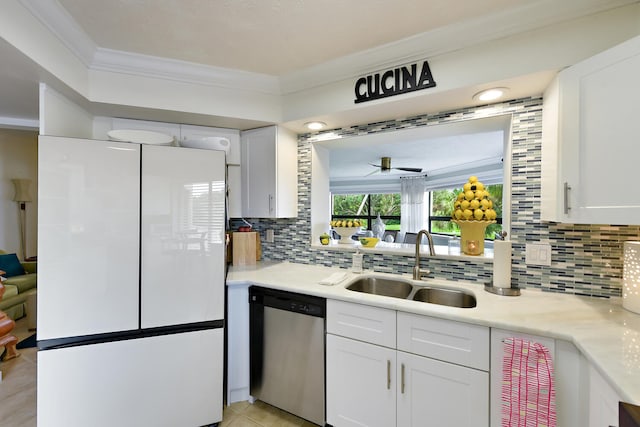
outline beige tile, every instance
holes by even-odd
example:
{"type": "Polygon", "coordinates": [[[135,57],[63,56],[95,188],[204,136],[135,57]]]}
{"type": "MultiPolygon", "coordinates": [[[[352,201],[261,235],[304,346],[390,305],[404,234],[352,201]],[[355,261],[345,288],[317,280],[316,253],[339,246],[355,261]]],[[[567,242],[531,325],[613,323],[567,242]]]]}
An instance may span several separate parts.
{"type": "Polygon", "coordinates": [[[241,415],[234,418],[234,419],[229,425],[229,427],[264,427],[260,424],[259,424],[245,416],[241,415]]]}
{"type": "Polygon", "coordinates": [[[234,412],[240,414],[244,412],[250,405],[251,407],[251,403],[247,401],[243,401],[239,402],[236,402],[227,407],[234,412]]]}
{"type": "Polygon", "coordinates": [[[249,406],[244,412],[243,414],[254,421],[265,427],[270,427],[280,420],[277,409],[260,401],[256,401],[253,405],[249,406]]]}

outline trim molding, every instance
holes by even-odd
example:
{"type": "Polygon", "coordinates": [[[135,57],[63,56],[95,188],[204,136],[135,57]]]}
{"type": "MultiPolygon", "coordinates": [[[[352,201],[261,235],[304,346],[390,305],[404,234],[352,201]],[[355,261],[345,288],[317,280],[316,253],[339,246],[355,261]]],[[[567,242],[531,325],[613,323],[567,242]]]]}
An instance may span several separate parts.
{"type": "Polygon", "coordinates": [[[611,9],[635,3],[635,0],[563,0],[542,0],[516,9],[477,18],[413,36],[405,39],[353,54],[281,76],[274,76],[163,58],[108,49],[97,46],[64,8],[56,0],[19,0],[21,4],[46,26],[53,34],[91,70],[136,75],[280,95],[285,95],[364,75],[394,66],[431,58],[482,43],[506,37],[611,9]]]}
{"type": "Polygon", "coordinates": [[[279,79],[274,76],[200,64],[171,59],[102,48],[97,48],[94,55],[94,60],[90,66],[91,70],[112,72],[124,74],[131,74],[198,84],[253,91],[277,95],[281,94],[279,79]]]}
{"type": "Polygon", "coordinates": [[[66,10],[59,4],[57,0],[52,1],[48,0],[19,0],[22,5],[60,40],[85,66],[89,67],[93,60],[94,53],[98,47],[66,10]]]}
{"type": "Polygon", "coordinates": [[[0,127],[3,128],[22,130],[32,130],[39,131],[39,120],[35,119],[20,118],[6,117],[0,117],[0,127]]]}

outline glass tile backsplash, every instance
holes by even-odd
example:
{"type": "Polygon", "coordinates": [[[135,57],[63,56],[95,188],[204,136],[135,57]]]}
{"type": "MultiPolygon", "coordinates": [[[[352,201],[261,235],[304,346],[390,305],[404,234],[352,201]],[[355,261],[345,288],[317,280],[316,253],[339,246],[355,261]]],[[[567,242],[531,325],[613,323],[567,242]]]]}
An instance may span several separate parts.
{"type": "MultiPolygon", "coordinates": [[[[510,238],[513,246],[513,260],[512,281],[515,286],[597,297],[621,296],[622,280],[622,243],[627,240],[640,240],[640,226],[598,225],[578,225],[540,222],[541,153],[542,133],[542,97],[520,99],[496,104],[356,126],[322,132],[298,135],[298,217],[293,219],[247,219],[262,236],[262,260],[283,261],[350,268],[351,256],[345,257],[344,253],[310,248],[310,215],[311,143],[328,131],[343,136],[370,134],[507,114],[512,114],[512,173],[511,228],[510,238]],[[552,245],[552,262],[550,266],[525,266],[525,243],[540,243],[552,245]],[[265,229],[275,229],[275,241],[271,243],[264,242],[265,229]]],[[[492,275],[492,263],[472,260],[458,261],[425,258],[422,265],[431,270],[433,277],[451,280],[479,283],[490,282],[492,275]]],[[[364,267],[379,272],[410,273],[413,266],[413,258],[409,257],[365,254],[364,267]]]]}

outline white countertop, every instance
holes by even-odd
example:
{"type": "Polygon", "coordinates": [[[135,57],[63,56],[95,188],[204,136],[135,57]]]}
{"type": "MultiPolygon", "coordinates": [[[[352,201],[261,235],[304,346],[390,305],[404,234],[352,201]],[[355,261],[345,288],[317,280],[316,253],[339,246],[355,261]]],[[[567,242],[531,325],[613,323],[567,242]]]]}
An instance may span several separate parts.
{"type": "MultiPolygon", "coordinates": [[[[317,282],[336,272],[349,272],[349,270],[319,266],[291,263],[262,263],[252,266],[230,266],[226,285],[231,286],[248,282],[272,288],[393,309],[402,311],[556,338],[572,342],[609,382],[623,400],[640,405],[640,316],[622,308],[620,298],[606,300],[525,289],[519,297],[500,296],[486,292],[482,285],[430,279],[417,283],[438,285],[471,291],[477,299],[477,307],[463,309],[388,297],[365,294],[346,290],[351,278],[368,274],[387,275],[383,273],[364,272],[360,275],[349,273],[351,277],[334,286],[321,285],[317,282]]],[[[400,277],[411,279],[409,274],[400,277]]]]}

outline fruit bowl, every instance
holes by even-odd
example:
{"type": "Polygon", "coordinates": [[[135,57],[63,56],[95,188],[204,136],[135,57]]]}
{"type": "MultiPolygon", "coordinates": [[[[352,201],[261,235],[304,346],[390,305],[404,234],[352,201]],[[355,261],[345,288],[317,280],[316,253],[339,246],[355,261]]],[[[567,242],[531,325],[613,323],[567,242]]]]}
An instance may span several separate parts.
{"type": "Polygon", "coordinates": [[[350,238],[351,236],[359,231],[361,227],[338,227],[334,226],[333,228],[340,236],[339,243],[346,244],[353,244],[356,242],[350,238]]]}
{"type": "Polygon", "coordinates": [[[375,237],[360,237],[359,240],[363,247],[368,247],[368,248],[376,246],[380,239],[375,237]]]}

